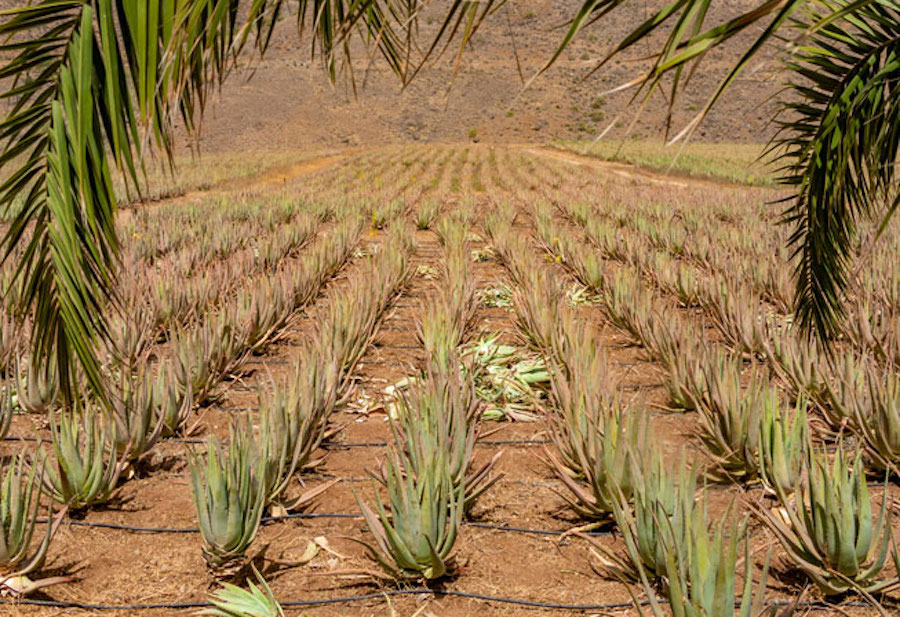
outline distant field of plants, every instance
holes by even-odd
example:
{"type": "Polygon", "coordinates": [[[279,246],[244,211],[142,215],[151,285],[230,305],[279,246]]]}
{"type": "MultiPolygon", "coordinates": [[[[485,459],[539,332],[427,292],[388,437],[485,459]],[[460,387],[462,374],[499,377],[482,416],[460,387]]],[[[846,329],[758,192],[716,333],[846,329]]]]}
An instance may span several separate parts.
{"type": "MultiPolygon", "coordinates": [[[[244,188],[227,182],[302,162],[296,158],[203,160],[169,186],[161,181],[153,197],[187,195],[132,205],[120,213],[121,278],[102,360],[110,404],[85,398],[63,409],[56,374],[33,369],[28,349],[8,310],[0,325],[0,365],[4,382],[0,404],[0,582],[22,595],[1,608],[20,615],[173,614],[179,611],[229,616],[384,614],[635,614],[709,617],[804,614],[895,614],[900,606],[897,487],[900,476],[900,239],[890,226],[849,294],[849,317],[830,356],[795,329],[791,313],[793,285],[776,191],[764,166],[749,167],[760,148],[688,146],[672,167],[681,174],[728,180],[740,187],[666,176],[622,177],[553,157],[553,150],[450,145],[389,147],[349,154],[314,172],[244,188]]],[[[659,149],[626,145],[620,155],[604,145],[597,155],[662,170],[673,160],[659,149]]],[[[14,286],[9,265],[1,274],[8,308],[27,290],[14,286]]],[[[558,144],[580,154],[584,144],[558,144]]]]}
{"type": "Polygon", "coordinates": [[[766,147],[760,144],[687,142],[668,145],[661,141],[629,139],[606,139],[595,141],[561,141],[554,143],[557,147],[578,154],[595,157],[605,160],[625,163],[652,170],[741,184],[769,187],[776,185],[776,165],[772,163],[772,157],[766,155],[766,147]]]}

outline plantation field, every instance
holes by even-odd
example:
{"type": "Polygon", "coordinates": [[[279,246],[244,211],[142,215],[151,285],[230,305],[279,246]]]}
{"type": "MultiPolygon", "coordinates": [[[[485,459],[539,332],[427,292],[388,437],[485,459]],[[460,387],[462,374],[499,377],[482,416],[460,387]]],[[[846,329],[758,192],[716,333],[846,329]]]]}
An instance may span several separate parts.
{"type": "MultiPolygon", "coordinates": [[[[635,614],[648,595],[633,574],[622,527],[645,497],[645,527],[665,488],[654,494],[649,485],[669,476],[673,522],[663,532],[693,538],[692,564],[704,570],[706,529],[721,531],[738,601],[748,572],[766,585],[752,594],[771,604],[797,600],[816,614],[874,614],[863,593],[823,594],[852,580],[890,613],[900,607],[897,586],[874,587],[897,576],[891,532],[900,532],[895,483],[883,479],[900,461],[900,358],[898,236],[892,227],[872,250],[872,268],[860,272],[836,355],[831,361],[792,328],[788,228],[778,225],[780,196],[762,172],[740,172],[749,149],[718,163],[721,174],[662,173],[662,164],[609,163],[570,147],[445,145],[374,148],[277,157],[268,163],[239,157],[197,163],[177,181],[156,180],[150,202],[124,206],[119,221],[123,243],[119,309],[111,319],[104,368],[116,398],[109,421],[88,426],[74,444],[93,440],[113,493],[69,496],[72,507],[51,540],[45,565],[29,577],[71,576],[75,579],[37,591],[18,604],[0,605],[0,615],[114,615],[182,615],[205,605],[216,574],[233,575],[243,550],[204,547],[191,491],[191,465],[202,477],[209,448],[252,451],[271,464],[260,531],[245,550],[289,615],[405,615],[635,614]],[[450,431],[438,450],[456,465],[446,483],[419,489],[448,500],[462,523],[445,560],[449,573],[426,586],[413,574],[398,585],[362,542],[380,551],[372,528],[403,522],[401,513],[378,519],[378,498],[390,512],[387,484],[397,491],[441,457],[425,446],[428,422],[450,431]],[[843,563],[841,576],[811,569],[783,548],[794,540],[806,501],[829,487],[844,491],[844,537],[852,534],[857,568],[843,563]],[[871,547],[855,532],[876,518],[871,547]],[[866,570],[885,546],[884,567],[866,570]]],[[[58,413],[53,379],[28,370],[27,353],[4,322],[0,354],[20,368],[5,376],[16,392],[15,412],[0,454],[45,452],[47,469],[56,469],[53,444],[82,416],[58,413]]],[[[654,579],[648,554],[643,574],[654,579]]],[[[82,415],[101,414],[90,402],[82,415]]],[[[45,518],[32,541],[44,536],[45,518]]]]}
{"type": "Polygon", "coordinates": [[[594,157],[613,162],[620,162],[652,170],[698,178],[713,179],[731,183],[770,187],[775,185],[776,172],[766,149],[759,144],[729,143],[689,143],[667,146],[661,141],[627,140],[574,141],[561,141],[554,143],[558,148],[581,155],[594,157]]]}

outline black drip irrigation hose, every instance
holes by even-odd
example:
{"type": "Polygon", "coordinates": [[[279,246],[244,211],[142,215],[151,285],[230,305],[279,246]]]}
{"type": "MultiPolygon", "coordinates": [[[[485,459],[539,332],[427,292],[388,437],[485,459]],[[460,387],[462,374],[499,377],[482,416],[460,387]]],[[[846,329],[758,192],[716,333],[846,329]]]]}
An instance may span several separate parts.
{"type": "MultiPolygon", "coordinates": [[[[476,440],[475,445],[496,446],[501,446],[505,445],[514,446],[533,446],[551,444],[552,440],[512,440],[476,440]]],[[[346,448],[369,447],[385,447],[389,445],[387,441],[377,441],[373,442],[349,442],[345,443],[337,442],[327,442],[322,444],[322,448],[346,448]]],[[[207,439],[195,438],[183,438],[173,437],[167,439],[163,442],[190,444],[191,445],[202,445],[207,443],[207,439]]],[[[11,441],[34,442],[44,441],[49,442],[49,439],[42,439],[34,437],[26,437],[8,436],[3,438],[3,441],[11,441]]],[[[226,440],[221,442],[222,445],[228,445],[228,441],[226,440]]]]}
{"type": "MultiPolygon", "coordinates": [[[[475,445],[496,446],[508,445],[513,446],[531,446],[551,444],[552,440],[476,440],[475,445]]],[[[349,442],[345,443],[337,442],[327,442],[322,444],[322,448],[343,448],[366,447],[385,447],[389,445],[387,441],[377,441],[373,442],[349,442]]]]}
{"type": "MultiPolygon", "coordinates": [[[[636,605],[633,601],[593,604],[572,604],[534,601],[452,590],[423,589],[393,589],[350,596],[301,600],[290,600],[279,602],[283,608],[300,607],[309,607],[356,602],[393,597],[426,595],[438,597],[455,597],[486,602],[552,610],[585,611],[603,611],[632,608],[636,605]]],[[[203,601],[175,603],[155,603],[120,605],[111,605],[22,598],[23,599],[0,599],[0,604],[25,605],[100,611],[172,610],[213,607],[212,603],[203,601]]],[[[858,601],[845,602],[838,605],[832,605],[822,602],[800,602],[795,605],[792,601],[772,601],[764,603],[767,607],[782,607],[791,606],[811,610],[832,610],[835,606],[848,607],[871,607],[869,603],[858,601]]],[[[649,606],[649,599],[639,602],[639,606],[649,606]]],[[[665,599],[659,598],[655,601],[660,604],[669,604],[665,599]]],[[[734,607],[739,607],[741,603],[736,603],[734,607]]]]}
{"type": "MultiPolygon", "coordinates": [[[[63,523],[75,527],[95,528],[126,531],[141,533],[176,534],[199,533],[199,528],[194,527],[176,528],[135,526],[122,524],[65,519],[63,523]]],[[[496,524],[463,521],[463,526],[516,533],[550,536],[561,536],[569,532],[556,530],[537,529],[496,524]]],[[[349,513],[294,513],[286,515],[263,517],[261,523],[277,522],[286,520],[299,519],[362,519],[361,514],[349,513]]],[[[599,537],[616,535],[614,531],[590,531],[583,534],[599,537]]],[[[49,519],[38,519],[36,524],[47,524],[49,519]]]]}

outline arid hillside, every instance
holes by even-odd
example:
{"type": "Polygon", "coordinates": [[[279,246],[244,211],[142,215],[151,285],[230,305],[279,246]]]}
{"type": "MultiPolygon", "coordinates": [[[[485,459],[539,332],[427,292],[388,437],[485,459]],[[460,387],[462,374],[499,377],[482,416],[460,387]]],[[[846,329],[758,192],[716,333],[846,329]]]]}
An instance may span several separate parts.
{"type": "MultiPolygon", "coordinates": [[[[650,49],[644,44],[591,76],[590,70],[609,49],[661,5],[660,0],[646,0],[641,11],[631,4],[607,17],[600,26],[585,29],[556,65],[526,89],[522,88],[552,54],[564,35],[566,22],[576,13],[580,0],[512,0],[489,18],[457,65],[456,46],[430,63],[405,90],[383,62],[371,62],[361,48],[355,56],[356,93],[350,85],[348,70],[335,86],[328,83],[319,58],[311,58],[309,41],[298,35],[295,14],[285,14],[268,54],[261,60],[246,54],[243,67],[227,81],[207,114],[200,145],[203,152],[312,149],[395,143],[474,140],[501,143],[544,142],[560,139],[590,139],[611,122],[619,126],[609,136],[620,136],[632,119],[630,112],[623,114],[632,92],[603,97],[603,93],[637,76],[650,49]]],[[[778,90],[781,79],[771,52],[751,66],[720,103],[696,137],[699,141],[760,142],[771,134],[769,98],[778,90]]],[[[746,37],[725,49],[713,51],[686,90],[674,126],[695,113],[750,39],[746,37]]],[[[659,136],[666,121],[663,95],[654,94],[632,132],[637,137],[659,136]]],[[[421,19],[420,40],[424,48],[439,27],[447,2],[433,2],[421,19]]],[[[712,3],[710,24],[755,4],[750,0],[712,3]]],[[[22,0],[0,0],[0,10],[20,5],[22,0]]]]}
{"type": "MultiPolygon", "coordinates": [[[[646,10],[613,16],[601,26],[585,29],[559,62],[524,91],[522,77],[527,80],[545,63],[565,33],[562,26],[578,7],[578,0],[537,0],[530,2],[511,2],[485,24],[454,73],[455,48],[429,65],[405,91],[383,62],[370,63],[364,54],[356,54],[357,96],[346,80],[330,86],[318,59],[311,59],[309,43],[299,38],[293,16],[284,18],[268,56],[252,62],[253,71],[239,71],[227,82],[207,115],[201,143],[204,152],[269,149],[326,148],[390,143],[476,140],[502,143],[545,142],[556,139],[587,139],[618,117],[632,95],[628,92],[603,98],[602,93],[636,75],[649,48],[643,47],[587,78],[595,61],[649,14],[656,2],[646,2],[646,10]]],[[[703,141],[760,141],[767,137],[768,99],[780,86],[776,62],[770,53],[744,73],[696,136],[703,141]]],[[[701,106],[714,86],[743,48],[740,40],[730,48],[712,53],[684,96],[675,124],[682,122],[701,106]]],[[[633,132],[642,138],[660,134],[666,113],[662,96],[654,95],[633,132]]],[[[421,20],[423,45],[438,27],[442,2],[421,20]]],[[[631,118],[629,111],[610,135],[621,135],[631,118]]],[[[738,11],[750,1],[729,2],[727,11],[738,11]]]]}

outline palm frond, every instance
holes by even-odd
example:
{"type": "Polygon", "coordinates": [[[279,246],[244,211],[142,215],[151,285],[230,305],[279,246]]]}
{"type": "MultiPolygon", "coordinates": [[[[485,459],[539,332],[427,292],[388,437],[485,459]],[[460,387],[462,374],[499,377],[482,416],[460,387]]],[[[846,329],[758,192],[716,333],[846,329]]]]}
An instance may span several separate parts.
{"type": "Polygon", "coordinates": [[[794,96],[786,99],[780,136],[773,144],[781,150],[784,182],[796,189],[796,197],[785,212],[784,220],[794,228],[790,240],[796,260],[796,308],[799,324],[824,339],[834,334],[844,313],[844,295],[848,285],[861,223],[881,218],[876,238],[900,202],[900,192],[895,182],[900,138],[900,4],[890,0],[865,3],[829,0],[820,2],[793,26],[809,34],[788,61],[788,67],[797,78],[790,86],[794,96]]]}
{"type": "Polygon", "coordinates": [[[44,364],[55,362],[64,395],[70,399],[81,376],[98,395],[104,392],[94,346],[105,334],[105,308],[115,300],[113,280],[119,252],[114,225],[116,201],[112,180],[112,165],[121,170],[138,187],[143,149],[149,140],[171,154],[172,117],[180,111],[189,127],[202,110],[209,86],[226,73],[235,41],[237,0],[170,0],[146,3],[123,0],[45,0],[0,13],[0,51],[10,57],[0,69],[0,78],[11,80],[12,87],[0,94],[11,106],[0,124],[0,165],[8,175],[0,186],[0,204],[13,220],[0,245],[3,260],[17,260],[16,274],[23,280],[20,313],[30,312],[34,324],[32,342],[35,357],[44,364]]]}
{"type": "MultiPolygon", "coordinates": [[[[0,185],[0,206],[11,223],[0,243],[0,260],[15,262],[22,289],[16,313],[31,316],[33,356],[44,366],[55,363],[64,397],[70,401],[82,379],[98,396],[105,397],[96,346],[106,335],[105,313],[117,301],[114,282],[119,250],[114,223],[117,205],[112,179],[114,167],[128,179],[128,189],[140,190],[146,152],[161,149],[172,163],[174,123],[179,116],[189,131],[197,130],[212,87],[223,81],[253,34],[255,48],[264,53],[284,5],[284,0],[165,0],[138,3],[128,0],[42,0],[0,12],[0,53],[9,58],[0,67],[0,77],[12,85],[0,94],[9,109],[0,122],[0,168],[5,178],[0,185]]],[[[330,73],[334,78],[336,49],[350,53],[349,36],[362,31],[369,45],[379,48],[395,72],[404,73],[405,50],[402,29],[412,27],[415,6],[404,1],[405,11],[399,11],[391,0],[300,0],[299,24],[309,24],[330,73]]]]}
{"type": "MultiPolygon", "coordinates": [[[[454,0],[447,8],[443,9],[444,17],[441,24],[428,47],[424,49],[413,70],[404,75],[404,82],[409,83],[428,62],[432,58],[443,56],[455,39],[458,43],[458,49],[455,63],[458,68],[464,51],[472,42],[474,36],[487,17],[491,15],[506,4],[506,0],[454,0]]],[[[409,11],[412,20],[410,34],[415,28],[415,22],[421,6],[409,11]]],[[[410,40],[406,50],[411,49],[413,41],[410,40]]],[[[427,5],[427,1],[421,5],[427,5]]]]}
{"type": "Polygon", "coordinates": [[[361,39],[367,48],[378,51],[394,73],[403,79],[407,72],[408,33],[414,26],[417,9],[416,4],[407,0],[298,0],[298,27],[302,32],[308,28],[312,35],[312,55],[319,54],[327,74],[332,81],[338,79],[339,59],[343,55],[342,67],[348,69],[352,82],[352,56],[351,43],[355,35],[361,39]]]}

